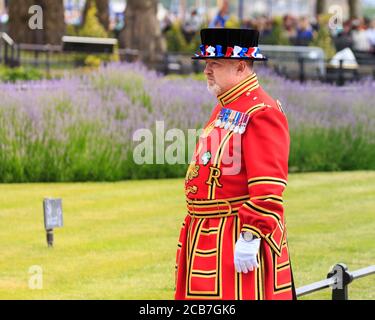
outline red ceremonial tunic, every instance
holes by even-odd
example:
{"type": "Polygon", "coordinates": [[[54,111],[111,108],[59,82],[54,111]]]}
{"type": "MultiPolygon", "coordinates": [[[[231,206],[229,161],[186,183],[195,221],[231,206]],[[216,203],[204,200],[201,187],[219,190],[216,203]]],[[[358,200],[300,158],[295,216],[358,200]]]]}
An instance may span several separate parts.
{"type": "Polygon", "coordinates": [[[288,249],[282,195],[287,183],[289,148],[289,135],[287,119],[279,102],[274,100],[260,87],[255,73],[236,86],[218,97],[219,103],[215,108],[198,141],[193,158],[185,177],[185,189],[188,213],[181,228],[176,258],[176,299],[293,299],[294,289],[288,249]],[[259,268],[245,274],[236,272],[234,265],[234,248],[241,231],[249,231],[262,239],[258,256],[259,268]],[[216,119],[222,119],[221,124],[227,124],[222,128],[216,119]],[[238,124],[242,124],[244,130],[238,130],[238,124]]]}

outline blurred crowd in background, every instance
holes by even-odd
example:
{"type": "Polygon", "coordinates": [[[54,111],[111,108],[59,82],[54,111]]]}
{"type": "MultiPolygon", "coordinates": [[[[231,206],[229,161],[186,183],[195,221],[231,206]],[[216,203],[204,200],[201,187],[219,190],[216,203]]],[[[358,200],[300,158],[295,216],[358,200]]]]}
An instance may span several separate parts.
{"type": "MultiPolygon", "coordinates": [[[[359,5],[372,4],[369,10],[358,9],[354,13],[353,6],[348,10],[349,0],[335,0],[335,2],[341,1],[340,5],[332,5],[326,1],[324,10],[318,11],[318,0],[304,1],[296,0],[280,1],[274,0],[270,1],[220,0],[153,0],[154,9],[149,10],[154,17],[153,27],[144,34],[140,36],[142,21],[135,22],[141,24],[131,28],[135,33],[133,37],[127,38],[125,34],[128,29],[127,14],[128,9],[133,4],[135,11],[141,2],[145,6],[151,1],[141,0],[134,2],[119,0],[66,0],[60,0],[61,17],[65,17],[64,25],[59,30],[51,28],[49,37],[45,36],[45,43],[52,40],[58,45],[60,37],[54,35],[61,35],[117,38],[121,48],[136,49],[140,51],[147,50],[147,46],[140,48],[137,40],[129,41],[131,39],[150,37],[158,38],[162,44],[153,46],[160,48],[158,52],[179,53],[189,53],[198,51],[200,43],[199,29],[207,27],[214,28],[250,28],[257,29],[260,33],[260,45],[310,46],[319,47],[324,51],[326,59],[331,59],[337,52],[349,48],[355,53],[365,53],[371,61],[375,61],[375,0],[364,0],[350,1],[359,5]],[[331,11],[332,6],[344,8],[340,17],[336,17],[331,11]],[[263,6],[262,10],[258,10],[259,6],[263,6]]],[[[9,4],[14,4],[16,0],[0,0],[0,31],[6,31],[11,24],[8,15],[9,4]]],[[[17,32],[13,32],[16,42],[23,43],[30,43],[34,39],[22,39],[23,32],[22,28],[17,32]]],[[[142,10],[132,14],[143,15],[142,10]]],[[[19,26],[13,25],[13,30],[19,26]]]]}
{"type": "MultiPolygon", "coordinates": [[[[364,18],[358,19],[348,20],[344,22],[342,28],[333,29],[331,33],[337,52],[347,47],[359,51],[375,51],[375,20],[371,20],[364,18]]],[[[314,17],[308,17],[304,16],[300,17],[296,17],[289,15],[285,15],[282,19],[282,29],[283,37],[287,39],[292,45],[309,45],[316,35],[320,27],[318,20],[314,17]]],[[[264,16],[247,20],[244,25],[247,27],[254,28],[260,31],[261,37],[266,41],[271,35],[276,23],[275,20],[264,16]]]]}
{"type": "MultiPolygon", "coordinates": [[[[232,18],[229,13],[228,6],[224,5],[210,21],[205,21],[205,17],[201,15],[199,9],[193,8],[183,21],[178,21],[178,18],[166,14],[161,23],[162,32],[168,32],[176,23],[189,44],[202,27],[240,27],[257,29],[260,33],[260,43],[264,44],[306,46],[310,45],[316,37],[321,27],[318,17],[314,16],[296,16],[289,14],[279,17],[272,17],[264,15],[243,19],[241,23],[232,18]]],[[[370,19],[366,17],[355,19],[348,19],[341,24],[336,24],[333,28],[329,28],[330,36],[337,51],[341,50],[348,47],[355,51],[375,52],[375,19],[370,19]]]]}

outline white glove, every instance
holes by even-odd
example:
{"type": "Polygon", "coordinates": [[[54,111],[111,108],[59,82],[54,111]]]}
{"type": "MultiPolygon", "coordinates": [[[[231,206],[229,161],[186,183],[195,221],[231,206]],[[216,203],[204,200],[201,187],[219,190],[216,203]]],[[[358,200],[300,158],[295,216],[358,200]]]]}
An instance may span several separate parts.
{"type": "Polygon", "coordinates": [[[261,238],[254,238],[250,241],[245,241],[241,234],[235,245],[234,258],[234,262],[236,271],[246,273],[253,270],[253,269],[258,267],[257,258],[257,254],[259,250],[261,238]]]}

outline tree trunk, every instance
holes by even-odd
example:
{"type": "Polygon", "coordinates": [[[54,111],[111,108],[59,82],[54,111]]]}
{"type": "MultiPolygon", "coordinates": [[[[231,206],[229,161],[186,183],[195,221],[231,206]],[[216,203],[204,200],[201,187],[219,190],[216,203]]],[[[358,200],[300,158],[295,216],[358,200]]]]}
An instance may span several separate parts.
{"type": "Polygon", "coordinates": [[[316,3],[316,15],[319,15],[324,13],[326,9],[326,1],[324,0],[317,0],[316,3]]]}
{"type": "Polygon", "coordinates": [[[139,50],[139,58],[148,65],[152,65],[163,60],[166,49],[166,44],[161,32],[159,21],[157,19],[157,0],[128,0],[125,12],[125,27],[121,32],[119,38],[121,48],[135,49],[139,50]]]}
{"type": "Polygon", "coordinates": [[[110,18],[109,17],[109,0],[87,0],[82,14],[82,21],[81,25],[83,26],[85,22],[86,17],[90,4],[91,1],[95,1],[95,2],[97,9],[97,16],[101,25],[106,29],[104,30],[109,31],[110,18]]]}
{"type": "Polygon", "coordinates": [[[65,31],[64,10],[63,0],[12,0],[9,4],[9,32],[11,37],[18,43],[49,44],[60,44],[65,31]],[[29,24],[30,19],[33,15],[29,13],[29,8],[34,5],[39,5],[43,11],[43,29],[39,30],[39,29],[34,30],[30,29],[29,24]]]}
{"type": "Polygon", "coordinates": [[[44,13],[45,11],[44,18],[44,32],[43,43],[54,44],[61,44],[61,39],[65,32],[65,21],[64,12],[65,14],[64,1],[62,0],[41,0],[44,13]]]}
{"type": "Polygon", "coordinates": [[[109,16],[109,0],[96,0],[96,4],[98,11],[98,18],[100,22],[104,27],[108,32],[109,28],[110,21],[109,16]]]}
{"type": "Polygon", "coordinates": [[[29,8],[34,4],[34,0],[12,0],[9,4],[9,24],[8,31],[9,29],[9,34],[16,42],[21,43],[33,43],[32,39],[34,35],[33,31],[28,27],[28,23],[30,16],[28,13],[29,8]]]}
{"type": "Polygon", "coordinates": [[[353,19],[360,18],[361,14],[360,13],[360,1],[356,0],[348,0],[349,11],[350,19],[353,19]]]}

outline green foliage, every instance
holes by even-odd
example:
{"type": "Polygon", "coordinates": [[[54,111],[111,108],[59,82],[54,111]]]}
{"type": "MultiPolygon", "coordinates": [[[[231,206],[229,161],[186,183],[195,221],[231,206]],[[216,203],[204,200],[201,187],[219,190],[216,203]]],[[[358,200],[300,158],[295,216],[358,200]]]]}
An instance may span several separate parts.
{"type": "Polygon", "coordinates": [[[106,53],[98,54],[94,54],[76,53],[75,56],[75,61],[78,67],[79,66],[80,66],[92,68],[98,68],[102,63],[107,62],[118,62],[119,58],[118,57],[117,48],[115,48],[113,54],[104,54],[106,53]]]}
{"type": "Polygon", "coordinates": [[[314,46],[322,48],[325,53],[326,59],[330,59],[335,55],[336,51],[328,26],[328,22],[331,16],[327,15],[323,15],[319,17],[320,30],[319,28],[319,30],[310,44],[310,46],[314,46]]]}
{"type": "Polygon", "coordinates": [[[69,25],[66,26],[66,35],[69,36],[77,36],[78,34],[77,26],[69,24],[69,25]]]}
{"type": "Polygon", "coordinates": [[[43,78],[43,73],[37,69],[34,68],[16,67],[17,68],[0,67],[0,80],[6,82],[26,81],[31,80],[39,80],[43,78]]]}
{"type": "MultiPolygon", "coordinates": [[[[150,115],[156,119],[162,119],[171,114],[178,114],[183,111],[193,92],[205,84],[193,83],[191,79],[181,79],[181,83],[172,90],[164,91],[161,95],[149,89],[156,83],[175,84],[179,80],[171,81],[175,75],[167,79],[134,69],[119,69],[100,70],[86,74],[80,73],[81,81],[73,81],[70,88],[70,80],[62,82],[63,94],[46,91],[34,102],[30,101],[34,91],[24,86],[24,90],[18,92],[18,85],[2,90],[4,99],[0,99],[0,182],[72,181],[83,180],[98,181],[105,180],[110,181],[127,179],[184,177],[187,165],[138,165],[134,163],[131,151],[135,149],[130,138],[124,139],[132,115],[140,113],[139,121],[148,121],[150,115]],[[37,106],[35,114],[41,116],[39,123],[25,111],[37,106]],[[185,99],[174,100],[174,96],[183,94],[182,87],[190,87],[185,99]],[[107,131],[106,124],[122,124],[115,131],[107,131]],[[172,102],[168,108],[155,113],[167,100],[172,102]],[[89,112],[95,110],[99,112],[97,117],[90,117],[89,112]],[[64,124],[63,129],[58,125],[71,118],[71,124],[64,124]],[[15,92],[16,99],[9,99],[10,93],[15,92]],[[64,135],[64,142],[59,141],[60,133],[64,135]],[[85,110],[89,105],[95,108],[85,110]],[[36,123],[44,124],[39,128],[36,123]]],[[[341,126],[333,123],[328,126],[320,125],[325,119],[305,123],[296,119],[300,119],[299,113],[289,113],[291,142],[289,168],[291,172],[353,170],[375,170],[375,132],[365,120],[373,118],[369,108],[350,104],[349,108],[356,110],[353,117],[360,115],[360,121],[341,126]]],[[[305,100],[301,102],[301,90],[287,98],[292,105],[294,100],[300,107],[301,112],[308,114],[307,109],[326,106],[324,97],[315,101],[306,92],[310,90],[303,89],[305,100]]],[[[94,67],[99,63],[96,57],[88,57],[86,63],[94,67]]],[[[279,87],[277,78],[272,77],[267,79],[279,87]]],[[[176,120],[174,127],[181,127],[182,120],[176,120]]],[[[203,74],[193,76],[198,80],[204,79],[203,74]]],[[[293,83],[289,83],[287,88],[294,92],[293,83]]],[[[329,94],[336,97],[338,90],[329,94]]],[[[335,97],[334,104],[341,104],[335,97]]],[[[347,113],[344,108],[338,112],[347,113]]],[[[178,115],[183,119],[189,118],[178,115]]]]}
{"type": "MultiPolygon", "coordinates": [[[[97,16],[97,9],[95,1],[90,0],[90,6],[87,12],[84,25],[78,32],[74,26],[69,26],[67,31],[69,35],[76,35],[86,37],[99,37],[107,38],[109,35],[105,29],[101,24],[97,16]]],[[[118,54],[115,52],[119,49],[116,47],[112,55],[104,54],[92,54],[88,55],[83,53],[79,53],[75,55],[75,61],[78,66],[83,66],[91,68],[96,68],[100,66],[102,62],[113,62],[118,61],[118,54]]]]}
{"type": "Polygon", "coordinates": [[[101,65],[101,60],[98,56],[92,55],[88,55],[85,59],[84,63],[85,65],[85,66],[97,68],[98,67],[101,65]]]}
{"type": "Polygon", "coordinates": [[[289,169],[291,172],[324,171],[357,170],[365,169],[370,170],[375,170],[375,148],[373,144],[361,127],[356,128],[357,135],[355,137],[349,128],[345,128],[335,129],[331,128],[327,129],[321,128],[308,128],[296,130],[291,132],[291,143],[289,163],[289,169]]]}
{"type": "Polygon", "coordinates": [[[84,25],[81,30],[79,30],[78,34],[79,36],[88,37],[108,37],[108,34],[97,18],[97,8],[95,2],[95,1],[90,0],[90,6],[87,12],[87,16],[85,17],[85,21],[84,25]]]}
{"type": "Polygon", "coordinates": [[[278,17],[274,18],[272,31],[270,35],[266,37],[262,37],[261,42],[262,44],[279,45],[290,45],[290,42],[288,38],[283,31],[283,24],[282,19],[281,17],[278,17]]]}
{"type": "Polygon", "coordinates": [[[187,42],[183,34],[182,29],[181,23],[175,22],[172,26],[170,30],[166,33],[167,47],[168,51],[173,52],[178,52],[194,54],[198,49],[200,44],[200,34],[198,31],[192,39],[190,43],[187,42]]]}
{"type": "Polygon", "coordinates": [[[173,23],[170,30],[168,30],[166,34],[167,44],[168,51],[175,52],[182,52],[186,50],[187,44],[187,43],[182,32],[181,25],[179,22],[174,22],[176,23],[173,23]]]}
{"type": "Polygon", "coordinates": [[[232,14],[226,22],[225,25],[226,28],[240,28],[240,22],[237,17],[238,16],[233,15],[232,14]]]}
{"type": "MultiPolygon", "coordinates": [[[[97,9],[95,1],[89,0],[90,2],[88,10],[85,18],[83,27],[77,31],[74,26],[70,26],[68,30],[70,35],[76,35],[84,37],[92,37],[107,38],[108,34],[104,27],[101,24],[97,16],[97,9]]],[[[84,66],[88,67],[93,68],[99,67],[103,61],[112,61],[112,56],[104,54],[93,54],[89,55],[82,53],[78,53],[75,55],[75,59],[77,66],[84,66]]]]}
{"type": "Polygon", "coordinates": [[[201,46],[200,32],[197,32],[193,38],[189,45],[189,53],[193,54],[196,53],[199,48],[200,44],[201,46]]]}
{"type": "Polygon", "coordinates": [[[362,11],[363,15],[364,16],[371,20],[374,19],[375,19],[375,7],[373,6],[369,6],[367,7],[363,5],[362,7],[362,11]]]}

